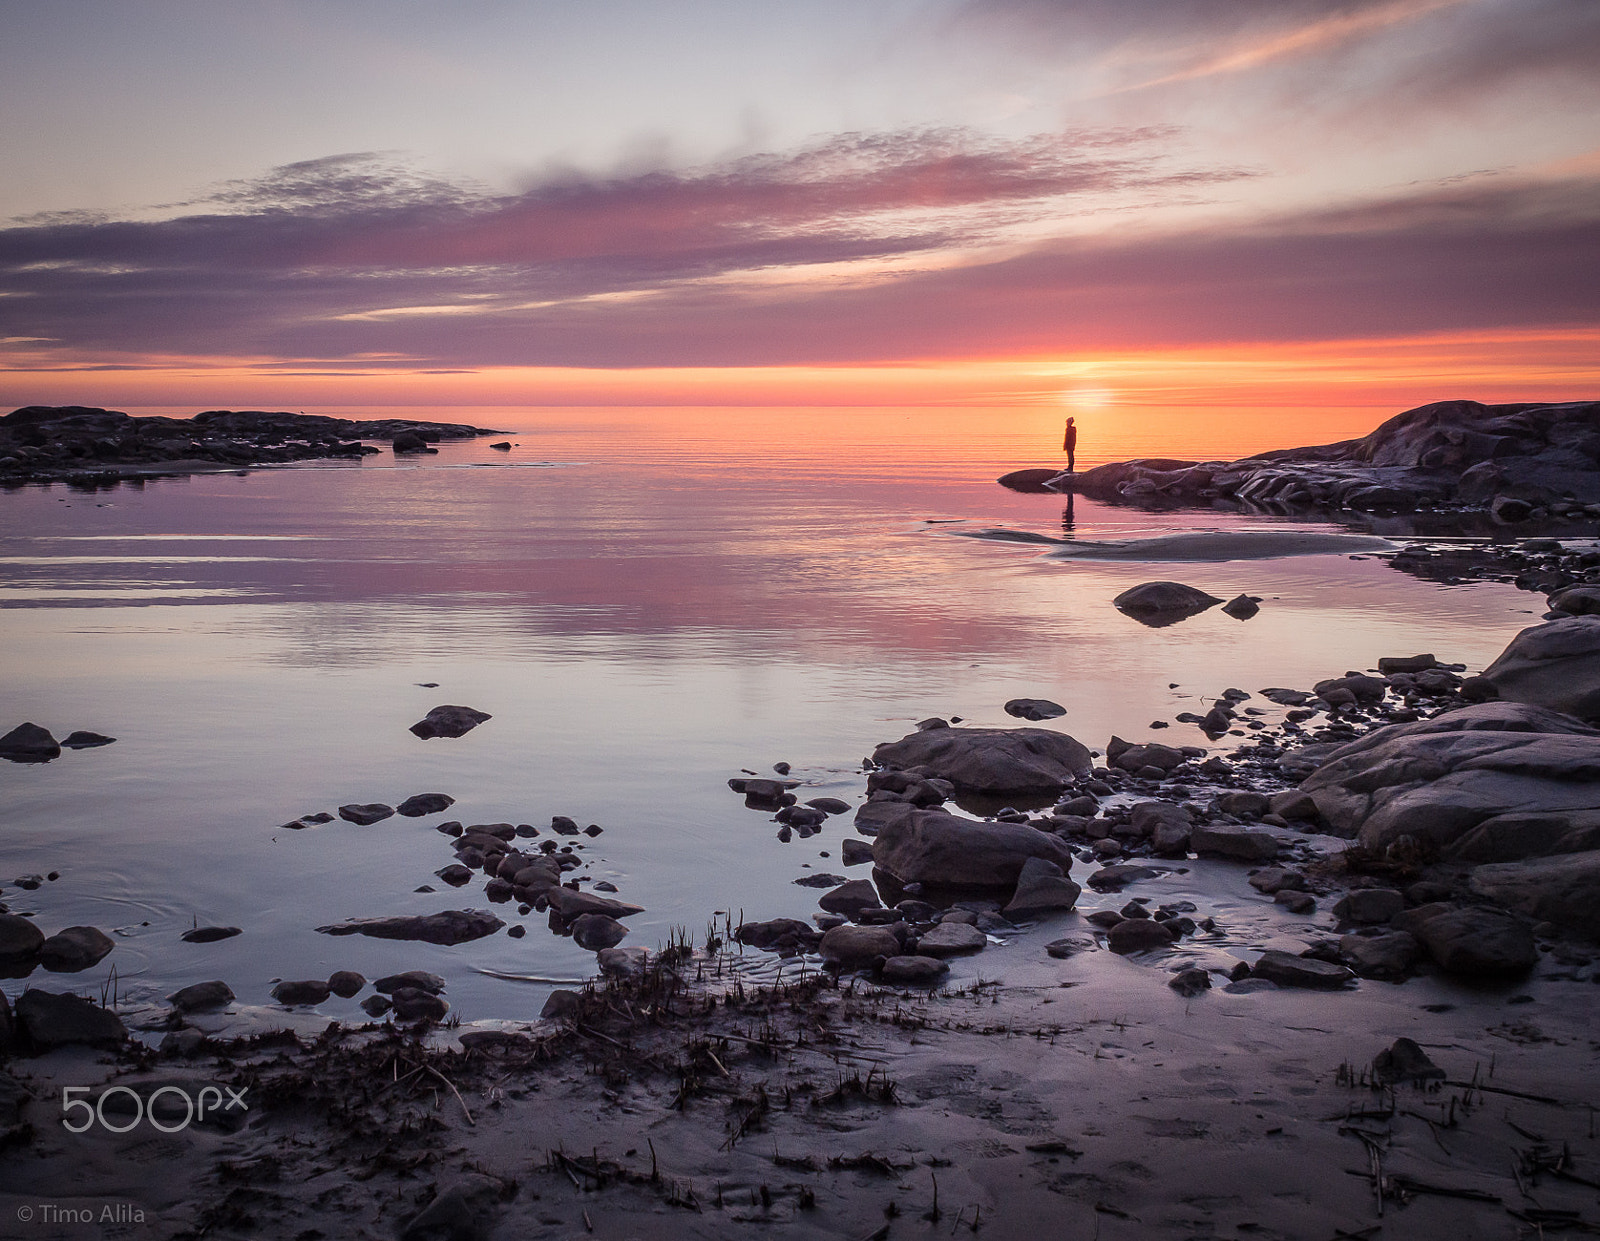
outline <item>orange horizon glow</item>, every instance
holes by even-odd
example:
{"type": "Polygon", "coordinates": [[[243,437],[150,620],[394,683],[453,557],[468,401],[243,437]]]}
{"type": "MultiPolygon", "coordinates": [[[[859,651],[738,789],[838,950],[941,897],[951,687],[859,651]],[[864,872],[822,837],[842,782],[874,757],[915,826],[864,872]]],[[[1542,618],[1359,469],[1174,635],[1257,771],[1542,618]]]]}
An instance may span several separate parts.
{"type": "Polygon", "coordinates": [[[1494,402],[1600,399],[1600,328],[1554,331],[1499,331],[1304,343],[1240,343],[1181,349],[868,365],[603,369],[559,367],[503,367],[441,372],[403,367],[396,358],[333,365],[266,359],[209,360],[166,357],[124,358],[109,368],[104,358],[77,367],[18,357],[0,375],[0,404],[8,409],[31,404],[75,404],[148,409],[379,406],[1040,406],[1101,413],[1121,408],[1367,407],[1394,411],[1441,399],[1463,398],[1494,402]]]}

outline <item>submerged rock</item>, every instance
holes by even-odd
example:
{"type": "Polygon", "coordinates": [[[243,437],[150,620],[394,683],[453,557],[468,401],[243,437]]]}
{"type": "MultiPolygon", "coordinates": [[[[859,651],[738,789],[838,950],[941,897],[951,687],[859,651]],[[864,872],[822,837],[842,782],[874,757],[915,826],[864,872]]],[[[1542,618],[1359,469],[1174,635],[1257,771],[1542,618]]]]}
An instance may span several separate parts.
{"type": "Polygon", "coordinates": [[[215,942],[233,937],[242,933],[241,928],[228,926],[208,926],[206,927],[196,927],[182,934],[181,938],[184,942],[201,944],[215,942]]]}
{"type": "Polygon", "coordinates": [[[471,941],[494,933],[506,924],[489,912],[477,910],[451,910],[428,915],[398,916],[355,920],[315,928],[320,933],[338,936],[357,934],[383,939],[412,940],[447,945],[471,941]]]}
{"type": "Polygon", "coordinates": [[[410,731],[420,738],[427,739],[439,737],[457,738],[493,717],[488,713],[457,705],[442,705],[431,709],[423,719],[410,727],[410,731]]]}
{"type": "Polygon", "coordinates": [[[61,747],[76,750],[90,748],[96,748],[115,743],[116,738],[85,730],[75,730],[60,742],[61,747]]]}

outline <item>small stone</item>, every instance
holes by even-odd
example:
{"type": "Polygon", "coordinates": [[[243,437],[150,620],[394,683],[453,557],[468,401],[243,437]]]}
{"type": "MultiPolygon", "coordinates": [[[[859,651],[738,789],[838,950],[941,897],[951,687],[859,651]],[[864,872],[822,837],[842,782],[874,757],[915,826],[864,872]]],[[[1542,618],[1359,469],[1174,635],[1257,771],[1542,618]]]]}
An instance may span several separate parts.
{"type": "Polygon", "coordinates": [[[941,922],[918,939],[918,953],[926,956],[941,957],[980,951],[986,947],[988,942],[987,936],[978,927],[956,922],[941,922]]]}
{"type": "Polygon", "coordinates": [[[440,993],[446,988],[445,980],[439,975],[420,970],[412,970],[381,977],[372,984],[377,992],[386,994],[402,988],[409,988],[427,991],[436,994],[440,993]]]}
{"type": "Polygon", "coordinates": [[[1406,898],[1396,889],[1354,889],[1340,899],[1332,908],[1333,915],[1348,923],[1373,924],[1386,923],[1406,908],[1406,898]]]}
{"type": "Polygon", "coordinates": [[[1208,971],[1198,968],[1187,968],[1175,974],[1168,982],[1168,986],[1186,998],[1191,998],[1211,988],[1211,983],[1208,971]]]}
{"type": "Polygon", "coordinates": [[[821,897],[818,903],[824,911],[840,913],[853,918],[858,917],[863,910],[880,908],[882,903],[871,880],[859,879],[844,882],[821,897]]]}
{"type": "Polygon", "coordinates": [[[289,1006],[315,1005],[326,1001],[330,994],[330,988],[327,982],[320,980],[281,981],[271,989],[273,998],[282,1004],[289,1006]]]}
{"type": "Polygon", "coordinates": [[[484,722],[492,718],[490,714],[466,707],[454,705],[444,705],[432,708],[423,719],[410,727],[410,731],[420,738],[427,739],[440,737],[457,738],[484,722]]]}
{"type": "Polygon", "coordinates": [[[350,998],[357,994],[365,984],[365,977],[356,971],[341,970],[332,974],[327,981],[328,988],[334,994],[342,998],[350,998]]]}
{"type": "Polygon", "coordinates": [[[1066,708],[1050,700],[1044,699],[1022,698],[1007,701],[1003,708],[1008,715],[1031,721],[1040,721],[1059,717],[1066,714],[1066,708]]]}
{"type": "Polygon", "coordinates": [[[439,996],[420,989],[410,988],[397,988],[390,996],[395,1017],[399,1021],[436,1021],[441,1019],[449,1012],[449,1004],[439,996]]]}
{"type": "Polygon", "coordinates": [[[945,962],[926,955],[897,955],[886,958],[880,973],[880,979],[885,983],[901,985],[931,986],[942,982],[949,973],[949,966],[945,962]]]}
{"type": "Polygon", "coordinates": [[[589,951],[594,951],[615,946],[628,934],[627,929],[619,921],[604,914],[587,913],[578,916],[572,923],[573,940],[579,947],[589,951]]]}
{"type": "Polygon", "coordinates": [[[847,867],[873,862],[873,852],[871,844],[867,841],[855,838],[846,838],[842,845],[842,862],[847,867]]]}
{"type": "Polygon", "coordinates": [[[1316,901],[1310,892],[1291,889],[1283,889],[1274,894],[1274,902],[1294,914],[1306,915],[1316,912],[1316,901]]]}
{"type": "Polygon", "coordinates": [[[389,1011],[392,1006],[392,1002],[387,995],[375,994],[361,1001],[360,1006],[363,1011],[373,1018],[380,1018],[389,1011]]]}
{"type": "Polygon", "coordinates": [[[217,980],[189,985],[168,996],[168,1001],[180,1012],[205,1011],[224,1007],[235,1000],[234,994],[224,981],[217,980]]]}
{"type": "Polygon", "coordinates": [[[819,950],[824,960],[846,967],[853,967],[869,963],[877,957],[889,957],[902,954],[900,942],[893,932],[884,927],[865,927],[846,924],[829,929],[822,937],[819,950]]]}
{"type": "Polygon", "coordinates": [[[1168,947],[1177,939],[1172,930],[1162,923],[1146,918],[1132,918],[1123,920],[1109,930],[1107,946],[1112,952],[1125,955],[1168,947]]]}
{"type": "Polygon", "coordinates": [[[644,947],[631,946],[627,947],[613,947],[600,950],[597,954],[597,963],[602,973],[609,977],[630,980],[643,979],[648,966],[648,952],[644,947]]]}
{"type": "Polygon", "coordinates": [[[1443,1081],[1447,1076],[1444,1070],[1435,1064],[1417,1043],[1410,1038],[1400,1037],[1388,1048],[1378,1054],[1373,1061],[1373,1073],[1379,1082],[1386,1085],[1408,1082],[1443,1081]]]}

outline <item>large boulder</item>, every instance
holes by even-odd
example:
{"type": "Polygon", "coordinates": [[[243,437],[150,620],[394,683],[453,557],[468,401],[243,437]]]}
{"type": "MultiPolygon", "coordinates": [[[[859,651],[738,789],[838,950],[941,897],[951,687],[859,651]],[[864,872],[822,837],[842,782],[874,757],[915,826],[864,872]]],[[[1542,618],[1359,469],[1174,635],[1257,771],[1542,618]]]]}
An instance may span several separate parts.
{"type": "Polygon", "coordinates": [[[84,1045],[115,1050],[125,1042],[127,1034],[121,1019],[113,1012],[84,997],[29,989],[16,1001],[15,1014],[18,1027],[34,1050],[42,1052],[64,1045],[84,1045]]]}
{"type": "Polygon", "coordinates": [[[1473,891],[1537,921],[1553,923],[1564,929],[1600,941],[1600,849],[1516,862],[1482,865],[1473,870],[1469,881],[1473,891]]]}
{"type": "Polygon", "coordinates": [[[1086,747],[1068,735],[1051,730],[1024,727],[1015,729],[947,728],[914,732],[897,741],[878,745],[872,759],[879,768],[920,768],[931,777],[947,780],[959,790],[995,794],[1022,793],[1058,794],[1069,781],[1089,777],[1093,761],[1086,747]]]}
{"type": "Polygon", "coordinates": [[[1519,817],[1526,823],[1600,811],[1600,731],[1551,710],[1515,702],[1489,702],[1458,709],[1428,720],[1383,728],[1336,750],[1301,784],[1335,834],[1357,837],[1367,848],[1383,849],[1404,835],[1446,850],[1482,826],[1501,855],[1524,856],[1547,849],[1567,834],[1531,827],[1527,846],[1516,845],[1506,819],[1519,817]]]}
{"type": "Polygon", "coordinates": [[[0,968],[31,967],[37,960],[46,938],[32,919],[9,913],[0,913],[0,968]]]}
{"type": "Polygon", "coordinates": [[[1223,602],[1220,598],[1181,583],[1166,581],[1154,581],[1141,584],[1119,594],[1112,602],[1119,610],[1150,627],[1160,627],[1177,623],[1223,602]]]}
{"type": "Polygon", "coordinates": [[[47,729],[25,721],[0,737],[0,756],[15,762],[44,762],[59,757],[61,746],[47,729]]]}
{"type": "Polygon", "coordinates": [[[1584,719],[1600,718],[1600,616],[1580,615],[1522,629],[1481,677],[1498,691],[1501,700],[1537,705],[1584,719]]]}
{"type": "Polygon", "coordinates": [[[1475,980],[1494,981],[1518,977],[1532,969],[1538,958],[1537,945],[1529,928],[1510,916],[1493,910],[1464,908],[1444,911],[1418,921],[1410,930],[1441,969],[1448,973],[1475,980]]]}
{"type": "Polygon", "coordinates": [[[1041,858],[1058,866],[1063,874],[1071,868],[1072,852],[1058,837],[1024,824],[975,821],[936,811],[914,811],[884,828],[873,842],[874,864],[906,885],[913,882],[948,887],[1014,888],[1029,858],[1041,858]]]}

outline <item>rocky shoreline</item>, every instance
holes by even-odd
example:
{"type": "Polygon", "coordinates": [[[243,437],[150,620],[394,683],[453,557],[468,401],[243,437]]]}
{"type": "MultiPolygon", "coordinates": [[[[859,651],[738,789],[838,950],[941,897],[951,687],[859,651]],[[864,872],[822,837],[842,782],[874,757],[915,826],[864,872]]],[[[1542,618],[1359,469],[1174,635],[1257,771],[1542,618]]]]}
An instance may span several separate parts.
{"type": "MultiPolygon", "coordinates": [[[[1600,618],[1577,616],[1529,628],[1479,677],[1425,655],[1390,658],[1303,689],[1220,690],[1206,715],[1176,720],[1231,750],[1114,738],[1099,752],[1046,728],[975,729],[932,718],[869,758],[843,867],[871,866],[871,880],[819,874],[817,916],[723,925],[700,944],[618,948],[632,905],[584,887],[577,821],[558,816],[547,839],[530,826],[437,824],[458,859],[437,873],[450,886],[472,883],[596,951],[600,977],[584,989],[553,991],[538,1022],[456,1024],[442,978],[416,970],[376,980],[358,1025],[318,1017],[313,1007],[368,986],[352,972],[275,986],[275,1009],[251,1008],[218,979],[172,995],[170,1011],[131,1018],[162,1041],[133,1040],[112,1007],[34,986],[0,1008],[0,1158],[45,1193],[74,1194],[86,1159],[108,1171],[130,1146],[109,1134],[67,1144],[54,1134],[61,1084],[138,1094],[214,1081],[252,1099],[248,1131],[226,1116],[188,1135],[208,1153],[162,1171],[162,1236],[329,1230],[354,1217],[406,1237],[561,1236],[651,1218],[668,1237],[786,1225],[801,1235],[893,1235],[940,1220],[1007,1229],[1081,1211],[1109,1236],[1189,1236],[1194,1223],[1274,1214],[1245,1184],[1265,1175],[1289,1179],[1279,1135],[1336,1160],[1351,1145],[1348,1117],[1411,1172],[1375,1172],[1367,1190],[1326,1178],[1277,1211],[1280,1227],[1313,1219],[1356,1230],[1386,1201],[1428,1228],[1482,1227],[1485,1216],[1589,1221],[1588,1206],[1559,1178],[1530,1203],[1507,1192],[1505,1165],[1481,1154],[1499,1135],[1484,1092],[1520,1100],[1523,1130],[1565,1135],[1571,1177],[1592,1178],[1600,1146],[1577,1135],[1573,1088],[1593,1066],[1595,1044],[1578,1036],[1595,999],[1600,881],[1600,731],[1546,704],[1600,716],[1600,618]],[[1294,1088],[1231,1174],[1237,1201],[1172,1200],[1131,1167],[1186,1185],[1197,1136],[1230,1118],[1149,1063],[1135,1082],[1075,1080],[1102,1056],[1129,1057],[1128,1028],[1196,1073],[1215,1050],[1179,1049],[1166,1026],[1226,1020],[1260,1046],[1283,1021],[1278,996],[1304,996],[1293,1010],[1330,1058],[1286,1074],[1294,1088]],[[1136,1095],[1171,1096],[1141,1144],[1029,1084],[1041,1044],[1064,1061],[1058,1090],[1085,1091],[1153,1124],[1136,1095]],[[1000,1193],[957,1136],[1000,1149],[1022,1184],[1000,1193]],[[1418,1173],[1419,1134],[1454,1129],[1444,1166],[1418,1173]],[[950,1109],[975,1065],[998,1110],[950,1109]],[[1115,1023],[1058,991],[1113,986],[1115,1023]],[[1361,1061],[1351,1063],[1341,1006],[1363,1015],[1361,1061]],[[316,1196],[302,1188],[339,1170],[316,1196]]],[[[786,835],[814,835],[851,806],[838,797],[803,800],[804,778],[785,770],[728,784],[786,835]]],[[[453,943],[502,930],[503,919],[466,909],[434,916],[453,943]]],[[[0,939],[47,969],[41,933],[25,918],[0,914],[0,939]]],[[[287,826],[370,822],[393,808],[355,803],[287,826]]],[[[430,939],[434,929],[357,923],[323,930],[430,939]]],[[[106,946],[71,927],[51,938],[97,961],[106,946]]],[[[408,797],[400,814],[443,815],[449,796],[408,797]]],[[[1025,698],[1012,714],[1049,719],[1054,703],[1025,698]]],[[[1249,1077],[1212,1069],[1234,1095],[1249,1077]]],[[[1530,1143],[1526,1175],[1550,1170],[1530,1143]]]]}
{"type": "Polygon", "coordinates": [[[434,452],[433,443],[506,433],[460,424],[394,419],[360,421],[316,415],[253,411],[204,411],[186,419],[159,416],[139,417],[99,408],[28,406],[0,417],[0,487],[36,482],[60,481],[75,485],[111,484],[140,477],[328,459],[357,459],[380,451],[365,440],[387,441],[396,454],[434,452]]]}
{"type": "MultiPolygon", "coordinates": [[[[372,800],[373,789],[280,824],[287,831],[359,832],[394,815],[430,822],[451,859],[424,860],[419,891],[474,890],[488,906],[397,917],[361,908],[317,931],[456,946],[544,927],[594,954],[595,977],[551,990],[537,1018],[474,1020],[450,1007],[448,979],[421,969],[276,980],[269,995],[237,996],[224,979],[200,978],[153,1005],[32,984],[0,990],[0,1214],[116,1201],[124,1236],[399,1236],[404,1240],[653,1235],[889,1238],[950,1232],[1181,1239],[1238,1235],[1426,1238],[1600,1231],[1599,1096],[1600,904],[1600,549],[1552,539],[1498,548],[1412,547],[1394,555],[1443,580],[1500,575],[1549,594],[1550,611],[1478,674],[1428,653],[1389,654],[1303,687],[1212,687],[1203,710],[1149,722],[1149,735],[1089,744],[1039,724],[1065,712],[1042,696],[1005,702],[1018,727],[988,728],[935,717],[875,747],[849,797],[810,794],[816,775],[783,764],[730,777],[727,788],[785,844],[851,825],[832,872],[798,876],[818,898],[812,917],[712,922],[701,941],[625,944],[638,905],[591,872],[585,846],[600,824],[460,823],[443,791],[372,800]],[[62,1132],[75,1091],[100,1123],[62,1132]]],[[[0,906],[0,975],[19,979],[116,963],[115,940],[93,927],[47,928],[0,906]]],[[[1148,624],[1223,602],[1175,582],[1144,582],[1114,602],[1148,624]]],[[[0,760],[48,763],[114,739],[82,731],[62,741],[28,721],[0,738],[0,760]]],[[[493,716],[445,704],[411,727],[407,743],[446,747],[493,716]]],[[[249,927],[195,926],[180,938],[194,944],[251,934],[249,927]]],[[[81,1219],[55,1217],[28,1236],[82,1236],[81,1219]]],[[[1226,606],[1246,620],[1257,602],[1243,594],[1226,606]]]]}
{"type": "Polygon", "coordinates": [[[1505,525],[1543,519],[1576,521],[1600,517],[1600,402],[1485,404],[1461,400],[1432,403],[1394,416],[1365,437],[1326,445],[1270,451],[1233,462],[1141,459],[1103,465],[1075,475],[1048,469],[1017,470],[999,480],[1014,489],[1068,491],[1108,503],[1158,508],[1199,506],[1296,516],[1350,514],[1488,514],[1505,525]]]}

